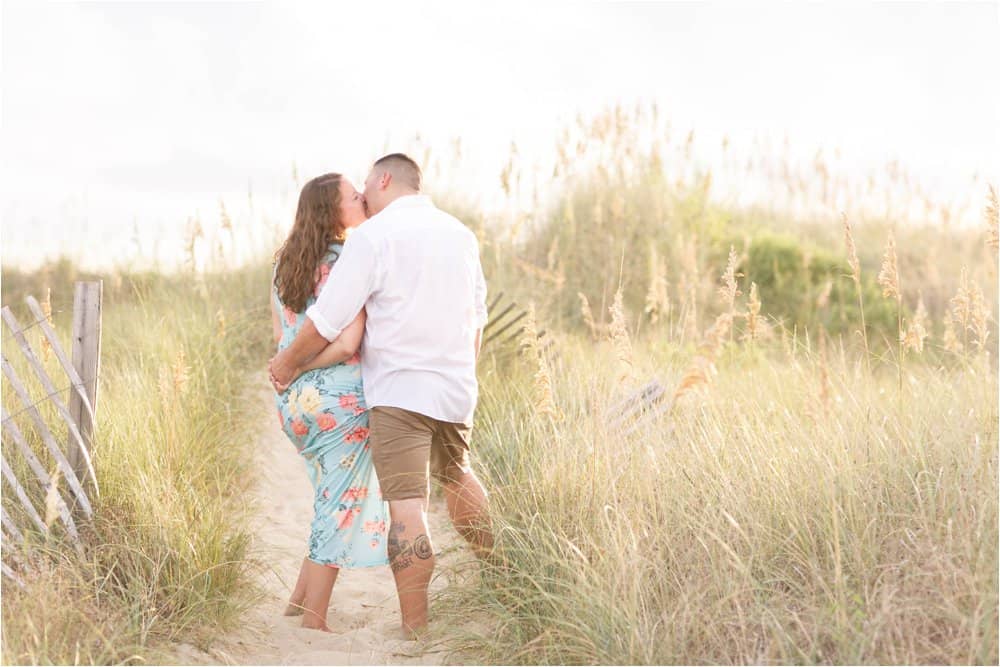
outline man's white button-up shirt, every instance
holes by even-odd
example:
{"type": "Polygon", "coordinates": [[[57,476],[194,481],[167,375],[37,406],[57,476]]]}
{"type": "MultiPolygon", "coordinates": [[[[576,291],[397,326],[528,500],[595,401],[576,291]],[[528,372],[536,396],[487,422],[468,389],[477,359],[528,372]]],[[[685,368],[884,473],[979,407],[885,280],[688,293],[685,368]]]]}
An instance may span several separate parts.
{"type": "Polygon", "coordinates": [[[475,335],[486,324],[486,289],[476,236],[454,217],[436,208],[426,195],[402,196],[352,231],[315,304],[305,312],[321,335],[332,342],[365,306],[367,321],[361,349],[363,386],[368,407],[398,407],[448,422],[471,423],[478,396],[475,368],[475,335]]]}

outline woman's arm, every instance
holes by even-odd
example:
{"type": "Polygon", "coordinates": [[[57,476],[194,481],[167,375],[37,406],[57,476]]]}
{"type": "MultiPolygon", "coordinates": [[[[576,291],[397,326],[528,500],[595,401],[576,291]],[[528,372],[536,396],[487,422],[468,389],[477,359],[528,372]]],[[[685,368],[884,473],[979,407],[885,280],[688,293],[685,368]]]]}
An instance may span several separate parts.
{"type": "Polygon", "coordinates": [[[358,349],[364,332],[366,317],[366,313],[363,308],[357,316],[341,333],[335,340],[324,348],[303,368],[303,372],[315,369],[322,368],[342,363],[354,356],[358,349]]]}
{"type": "Polygon", "coordinates": [[[280,341],[282,336],[282,328],[280,320],[280,316],[277,309],[277,304],[272,294],[270,294],[269,299],[271,303],[272,321],[272,330],[274,343],[277,345],[280,341]]]}

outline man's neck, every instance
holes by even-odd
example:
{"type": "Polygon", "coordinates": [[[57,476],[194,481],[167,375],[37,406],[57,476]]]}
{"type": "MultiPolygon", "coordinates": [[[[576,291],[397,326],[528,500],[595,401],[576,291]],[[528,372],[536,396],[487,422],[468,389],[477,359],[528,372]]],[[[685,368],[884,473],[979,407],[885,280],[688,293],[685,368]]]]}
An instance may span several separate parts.
{"type": "Polygon", "coordinates": [[[421,194],[420,192],[412,189],[398,189],[400,190],[395,190],[387,194],[385,205],[380,209],[379,213],[398,199],[402,197],[421,194]]]}

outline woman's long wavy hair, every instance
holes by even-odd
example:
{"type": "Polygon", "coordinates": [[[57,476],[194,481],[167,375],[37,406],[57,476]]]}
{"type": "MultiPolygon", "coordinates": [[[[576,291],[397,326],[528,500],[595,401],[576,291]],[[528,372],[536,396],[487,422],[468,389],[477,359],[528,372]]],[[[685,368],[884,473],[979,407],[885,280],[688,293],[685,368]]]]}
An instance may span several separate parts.
{"type": "Polygon", "coordinates": [[[340,217],[340,190],[341,174],[328,173],[308,181],[301,191],[294,223],[288,236],[276,254],[275,286],[282,303],[294,312],[302,312],[305,308],[308,297],[313,293],[318,269],[331,244],[336,242],[343,243],[345,230],[340,217]]]}

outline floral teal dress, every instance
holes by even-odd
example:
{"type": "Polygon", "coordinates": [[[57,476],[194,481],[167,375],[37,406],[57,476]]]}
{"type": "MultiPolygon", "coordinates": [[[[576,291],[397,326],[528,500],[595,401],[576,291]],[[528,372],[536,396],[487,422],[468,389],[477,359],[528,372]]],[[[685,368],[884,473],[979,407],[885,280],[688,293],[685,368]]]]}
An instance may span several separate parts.
{"type": "MultiPolygon", "coordinates": [[[[387,564],[386,543],[388,508],[382,498],[368,443],[368,415],[363,392],[359,358],[355,357],[344,363],[303,373],[283,394],[276,394],[275,400],[282,428],[305,462],[314,491],[314,516],[311,526],[308,558],[315,563],[346,568],[367,567],[387,564]]],[[[272,284],[273,298],[281,315],[282,336],[277,349],[282,350],[290,344],[306,319],[304,312],[297,313],[284,306],[272,284]]],[[[313,295],[307,300],[307,307],[313,304],[342,248],[339,244],[332,245],[317,272],[313,295]]]]}

